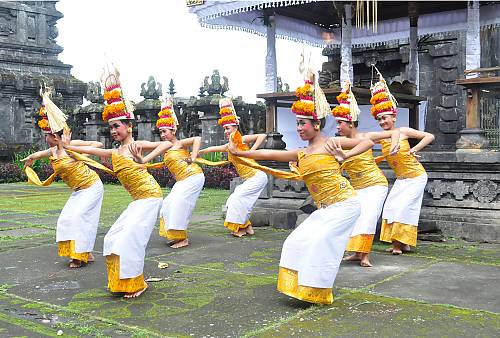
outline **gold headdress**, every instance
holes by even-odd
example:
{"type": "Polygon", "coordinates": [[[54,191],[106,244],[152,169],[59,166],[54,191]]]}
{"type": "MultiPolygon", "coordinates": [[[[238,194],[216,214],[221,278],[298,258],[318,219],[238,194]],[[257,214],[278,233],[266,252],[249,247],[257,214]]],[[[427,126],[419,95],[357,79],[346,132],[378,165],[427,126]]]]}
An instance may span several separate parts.
{"type": "Polygon", "coordinates": [[[223,127],[227,125],[231,125],[238,126],[239,124],[239,118],[236,113],[232,100],[230,97],[222,97],[219,101],[219,106],[220,108],[219,113],[221,116],[217,123],[223,127]]]}
{"type": "Polygon", "coordinates": [[[296,95],[299,99],[293,103],[291,108],[293,113],[295,113],[297,117],[317,120],[326,117],[330,111],[330,106],[327,101],[324,93],[320,86],[312,68],[310,66],[310,61],[307,68],[305,67],[304,60],[304,53],[302,53],[299,68],[300,73],[304,76],[304,85],[296,89],[296,95]]]}
{"type": "Polygon", "coordinates": [[[352,122],[358,121],[360,110],[354,95],[351,90],[351,83],[348,81],[344,81],[341,92],[336,98],[339,104],[339,105],[332,109],[332,113],[337,120],[352,122]]]}
{"type": "Polygon", "coordinates": [[[70,130],[66,122],[68,118],[54,103],[50,98],[51,92],[52,92],[49,88],[44,91],[40,88],[40,94],[42,97],[42,106],[39,111],[39,115],[43,118],[38,122],[39,127],[46,133],[56,133],[62,130],[70,130]]]}
{"type": "Polygon", "coordinates": [[[379,115],[397,115],[397,101],[391,93],[384,78],[377,68],[373,66],[377,72],[379,76],[379,81],[374,84],[370,87],[371,95],[370,103],[372,104],[371,112],[372,116],[376,119],[379,115]]]}
{"type": "Polygon", "coordinates": [[[102,116],[103,122],[127,119],[134,119],[133,108],[131,102],[126,99],[122,89],[119,77],[120,74],[114,65],[106,64],[101,77],[101,83],[104,90],[104,97],[106,104],[102,116]]]}
{"type": "Polygon", "coordinates": [[[176,129],[179,124],[174,110],[173,104],[173,100],[170,96],[165,99],[161,101],[161,110],[158,114],[159,117],[156,123],[157,129],[165,128],[172,129],[176,129]]]}

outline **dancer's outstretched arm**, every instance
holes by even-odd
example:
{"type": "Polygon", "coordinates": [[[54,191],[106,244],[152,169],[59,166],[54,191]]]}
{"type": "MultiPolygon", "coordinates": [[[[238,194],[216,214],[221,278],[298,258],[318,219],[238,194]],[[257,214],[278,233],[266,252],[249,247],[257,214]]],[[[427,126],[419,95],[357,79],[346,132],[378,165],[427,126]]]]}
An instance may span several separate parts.
{"type": "Polygon", "coordinates": [[[136,143],[142,150],[151,151],[158,147],[159,145],[163,143],[164,142],[154,142],[141,140],[134,141],[134,143],[136,143]]]}
{"type": "Polygon", "coordinates": [[[370,139],[377,144],[380,140],[384,139],[391,138],[391,146],[390,155],[394,155],[398,152],[400,147],[399,143],[401,139],[401,135],[399,127],[395,129],[386,131],[372,132],[368,132],[364,134],[365,137],[370,139]]]}
{"type": "Polygon", "coordinates": [[[75,152],[98,156],[103,158],[107,158],[111,157],[114,150],[112,149],[102,149],[90,146],[74,146],[67,144],[68,145],[64,145],[64,148],[75,152]]]}
{"type": "Polygon", "coordinates": [[[340,162],[353,156],[358,155],[372,148],[374,144],[371,140],[367,138],[363,139],[352,139],[344,137],[330,137],[325,143],[325,149],[340,162]],[[347,152],[343,151],[344,148],[350,149],[347,152]]]}
{"type": "Polygon", "coordinates": [[[267,136],[266,134],[253,134],[251,135],[246,135],[242,137],[244,143],[248,144],[253,143],[253,144],[250,150],[257,150],[264,141],[266,140],[267,136]]]}
{"type": "Polygon", "coordinates": [[[72,139],[70,144],[74,146],[90,146],[98,148],[103,148],[103,144],[101,142],[95,141],[74,140],[73,140],[72,139]]]}
{"type": "Polygon", "coordinates": [[[133,156],[135,161],[139,163],[146,163],[161,155],[165,152],[172,147],[172,143],[169,141],[159,142],[159,145],[152,151],[147,155],[143,157],[142,154],[141,142],[134,142],[128,146],[128,149],[133,156]]]}
{"type": "Polygon", "coordinates": [[[198,156],[200,150],[201,142],[201,137],[197,136],[198,137],[193,137],[180,140],[182,146],[186,148],[192,147],[191,154],[191,160],[193,163],[198,156]]]}
{"type": "Polygon", "coordinates": [[[435,138],[433,134],[426,132],[407,127],[404,127],[400,128],[402,136],[406,136],[408,138],[418,139],[420,140],[414,147],[410,149],[409,154],[413,155],[418,151],[422,150],[423,148],[429,144],[434,141],[435,138]]]}
{"type": "Polygon", "coordinates": [[[199,154],[202,155],[207,153],[216,152],[227,152],[228,150],[228,144],[223,144],[225,145],[216,146],[212,146],[202,149],[199,150],[199,154]]]}
{"type": "Polygon", "coordinates": [[[25,162],[24,166],[31,166],[33,162],[39,159],[49,157],[52,153],[52,152],[51,148],[44,150],[33,153],[26,157],[20,160],[21,162],[25,162]]]}
{"type": "Polygon", "coordinates": [[[238,150],[234,145],[230,145],[229,150],[233,155],[241,157],[251,158],[257,160],[273,160],[283,162],[294,162],[298,161],[298,150],[271,150],[267,149],[253,150],[244,151],[238,150]]]}

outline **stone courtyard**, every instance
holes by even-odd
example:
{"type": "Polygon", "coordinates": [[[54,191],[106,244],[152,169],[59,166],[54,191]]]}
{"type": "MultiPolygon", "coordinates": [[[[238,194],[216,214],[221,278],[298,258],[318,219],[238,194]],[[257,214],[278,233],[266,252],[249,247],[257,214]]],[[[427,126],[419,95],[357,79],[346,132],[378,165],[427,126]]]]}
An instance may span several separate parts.
{"type": "Polygon", "coordinates": [[[361,268],[355,263],[343,263],[334,286],[335,299],[333,306],[316,306],[294,300],[275,291],[281,245],[290,231],[268,227],[256,228],[256,236],[240,239],[231,237],[222,225],[221,210],[229,191],[207,189],[203,191],[189,228],[191,244],[187,249],[176,250],[169,248],[156,231],[152,234],[146,254],[145,275],[150,281],[148,291],[138,299],[126,300],[107,291],[105,264],[101,255],[103,236],[130,199],[121,186],[106,185],[100,225],[95,250],[96,262],[77,270],[69,270],[66,259],[58,257],[55,241],[55,224],[58,215],[71,191],[59,182],[45,189],[19,184],[0,184],[0,337],[49,337],[58,335],[85,337],[155,337],[159,336],[230,337],[296,337],[325,336],[332,337],[401,336],[498,337],[500,333],[500,292],[498,288],[500,277],[500,244],[463,242],[449,237],[442,243],[420,241],[415,252],[396,257],[384,252],[385,245],[376,242],[372,256],[373,268],[361,268]],[[161,270],[157,263],[168,263],[167,267],[161,270]]]}

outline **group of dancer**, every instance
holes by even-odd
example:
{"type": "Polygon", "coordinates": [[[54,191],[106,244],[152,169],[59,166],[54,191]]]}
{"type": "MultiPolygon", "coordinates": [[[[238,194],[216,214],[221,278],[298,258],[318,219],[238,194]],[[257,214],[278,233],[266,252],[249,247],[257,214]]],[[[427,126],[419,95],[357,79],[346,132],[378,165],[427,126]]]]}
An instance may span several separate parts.
{"type": "Polygon", "coordinates": [[[344,83],[338,99],[339,104],[332,111],[311,69],[303,70],[305,84],[295,91],[299,99],[293,103],[292,110],[296,117],[298,135],[309,144],[303,149],[281,151],[258,149],[265,140],[266,134],[241,136],[238,130],[239,119],[230,98],[222,98],[219,104],[221,117],[218,122],[224,129],[228,144],[200,149],[201,138],[195,137],[180,140],[175,136],[178,124],[171,97],[163,101],[157,124],[162,142],[152,142],[133,139],[133,108],[123,93],[116,68],[107,66],[101,79],[104,89],[105,107],[101,118],[108,123],[113,140],[120,144],[116,149],[103,149],[100,142],[73,140],[66,122],[67,117],[50,99],[50,88],[42,92],[43,103],[38,124],[45,133],[49,149],[27,156],[25,170],[30,183],[47,187],[58,175],[73,191],[58,219],[56,235],[59,255],[70,257],[70,268],[77,268],[93,260],[92,252],[95,241],[103,196],[103,186],[97,174],[89,166],[114,174],[133,199],[105,235],[103,254],[106,259],[109,291],[124,293],[125,299],[140,296],[148,287],[143,274],[146,247],[159,214],[160,220],[159,235],[168,238],[170,247],[177,249],[189,245],[187,230],[189,222],[204,183],[203,171],[197,163],[208,165],[233,164],[243,181],[227,199],[224,226],[236,237],[254,235],[250,220],[251,211],[268,180],[266,173],[279,177],[304,181],[318,208],[287,237],[283,245],[278,276],[278,291],[306,302],[329,304],[333,302],[332,286],[346,250],[353,252],[346,260],[359,260],[362,266],[371,266],[369,257],[378,219],[382,213],[381,241],[392,242],[391,252],[396,255],[408,251],[410,246],[416,246],[417,228],[423,192],[428,177],[415,154],[433,140],[432,134],[408,128],[396,128],[396,102],[382,77],[372,88],[372,113],[384,131],[364,133],[357,131],[359,110],[349,83],[344,83]],[[381,143],[383,156],[395,172],[397,179],[387,198],[388,182],[371,154],[374,143],[381,143]],[[165,166],[174,176],[176,182],[164,201],[161,188],[147,169],[165,166]],[[55,173],[42,182],[29,166],[35,160],[48,156],[55,173]],[[327,137],[321,131],[328,113],[336,118],[339,137],[327,137]],[[291,163],[292,171],[281,171],[260,165],[254,160],[273,160],[291,163]],[[208,152],[227,152],[228,161],[211,162],[197,157],[208,152]],[[111,169],[84,155],[111,158],[111,169]],[[417,145],[410,148],[408,138],[420,139],[417,145]],[[148,163],[162,154],[164,160],[159,163],[148,163]],[[351,182],[341,175],[344,169],[348,174],[351,182]]]}

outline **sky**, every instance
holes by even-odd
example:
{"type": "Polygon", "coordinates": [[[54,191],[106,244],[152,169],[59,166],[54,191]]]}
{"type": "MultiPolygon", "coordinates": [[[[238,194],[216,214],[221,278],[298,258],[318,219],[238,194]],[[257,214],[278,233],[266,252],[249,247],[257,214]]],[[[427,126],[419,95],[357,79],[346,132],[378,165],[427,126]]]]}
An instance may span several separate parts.
{"type": "MultiPolygon", "coordinates": [[[[95,0],[76,1],[72,0],[60,0],[55,7],[65,16],[57,22],[59,34],[56,42],[65,50],[59,55],[60,60],[73,66],[72,75],[85,82],[99,81],[106,58],[111,60],[120,71],[122,86],[128,97],[136,102],[141,101],[140,92],[142,83],[146,82],[151,74],[166,89],[171,78],[175,81],[176,96],[187,97],[197,95],[205,75],[209,77],[214,69],[218,69],[221,76],[227,76],[229,80],[230,95],[235,96],[242,96],[246,102],[256,102],[256,94],[265,92],[265,66],[266,38],[238,31],[214,30],[200,27],[195,14],[190,14],[184,0],[143,0],[139,1],[95,0]]],[[[278,39],[276,44],[277,54],[278,74],[293,90],[302,84],[302,79],[298,71],[298,63],[303,44],[278,39]]],[[[319,68],[327,57],[322,57],[320,48],[307,47],[319,68]]]]}

